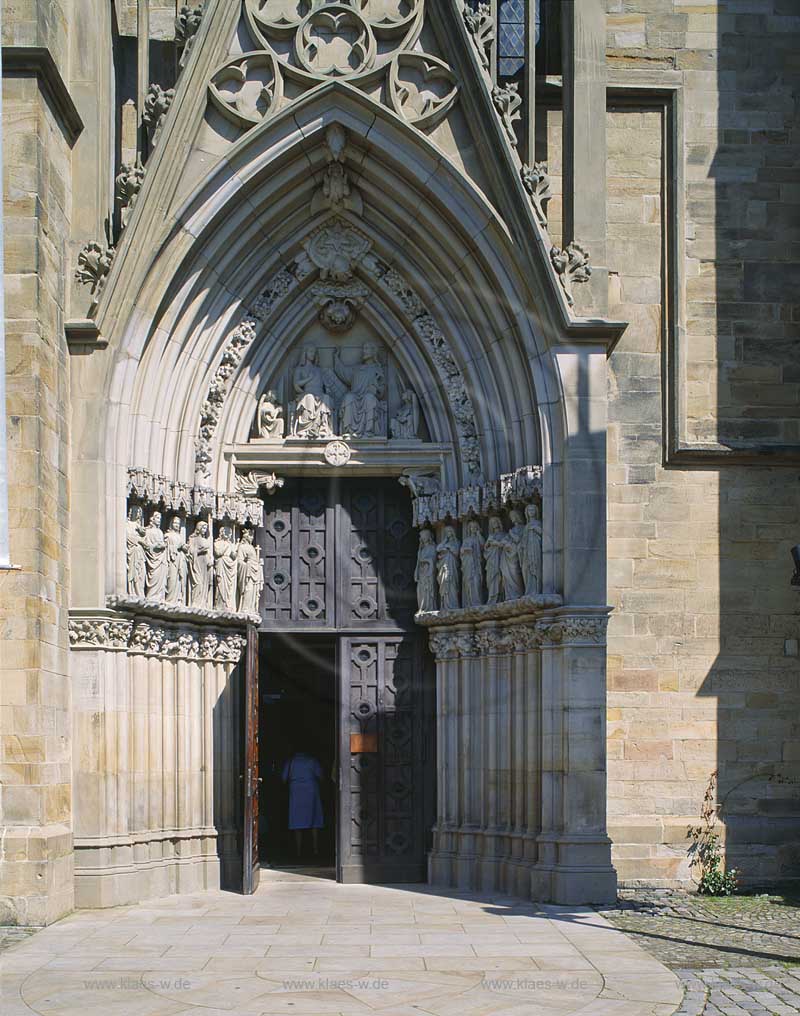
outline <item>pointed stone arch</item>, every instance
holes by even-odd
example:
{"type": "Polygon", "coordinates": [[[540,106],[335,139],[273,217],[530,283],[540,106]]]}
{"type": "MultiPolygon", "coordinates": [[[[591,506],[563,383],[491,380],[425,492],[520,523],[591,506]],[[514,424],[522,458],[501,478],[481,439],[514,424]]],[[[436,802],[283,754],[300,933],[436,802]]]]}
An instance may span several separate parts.
{"type": "MultiPolygon", "coordinates": [[[[549,244],[530,207],[505,136],[486,96],[484,122],[485,188],[466,169],[462,151],[448,152],[384,104],[345,81],[322,81],[238,138],[203,133],[209,75],[229,46],[239,12],[211,0],[209,20],[200,34],[95,312],[97,324],[109,347],[74,365],[73,485],[80,495],[85,531],[77,607],[98,607],[125,587],[125,484],[130,467],[169,477],[187,489],[194,482],[198,437],[210,391],[222,395],[209,439],[211,482],[225,496],[234,480],[222,452],[245,436],[270,373],[306,328],[314,309],[304,295],[313,280],[292,270],[310,234],[331,219],[331,210],[314,200],[329,164],[325,131],[336,124],[348,134],[343,165],[361,200],[336,215],[369,236],[379,271],[355,270],[371,294],[368,310],[378,330],[393,340],[409,375],[434,379],[423,391],[437,438],[455,449],[442,516],[461,512],[457,490],[482,477],[496,486],[520,467],[540,466],[544,540],[543,595],[527,602],[528,616],[502,605],[490,615],[431,619],[443,698],[440,719],[442,786],[458,784],[458,683],[469,673],[471,705],[486,723],[498,723],[504,691],[512,685],[525,722],[524,758],[542,758],[541,768],[524,772],[527,826],[501,830],[495,801],[492,828],[481,832],[483,861],[452,795],[440,813],[432,869],[438,878],[569,903],[608,899],[613,881],[605,823],[605,646],[605,356],[621,329],[612,322],[572,320],[549,265],[549,244]],[[464,379],[480,461],[471,460],[447,378],[464,379]],[[442,371],[433,350],[443,341],[455,371],[442,371]]],[[[509,730],[494,729],[488,759],[500,770],[509,730]]],[[[485,87],[476,73],[455,65],[465,95],[485,87]]],[[[455,1],[442,0],[443,19],[457,17],[455,1]]],[[[460,26],[453,45],[464,47],[460,26]]]]}

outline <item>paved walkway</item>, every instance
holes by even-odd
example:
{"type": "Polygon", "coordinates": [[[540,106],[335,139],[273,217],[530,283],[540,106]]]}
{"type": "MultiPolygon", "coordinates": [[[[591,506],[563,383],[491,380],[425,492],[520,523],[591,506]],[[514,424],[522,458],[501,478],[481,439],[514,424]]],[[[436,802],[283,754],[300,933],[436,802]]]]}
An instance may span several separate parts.
{"type": "Polygon", "coordinates": [[[605,916],[679,976],[687,992],[677,1016],[763,1016],[770,1014],[789,1016],[800,1013],[800,910],[798,900],[769,895],[715,899],[678,891],[644,890],[622,892],[618,906],[602,911],[605,916]]]}
{"type": "Polygon", "coordinates": [[[440,893],[429,888],[344,886],[326,881],[284,880],[270,872],[257,894],[249,898],[212,892],[112,910],[77,913],[14,947],[2,956],[1,1016],[95,1016],[178,1016],[182,1014],[261,1016],[304,1014],[318,1016],[562,1016],[580,1011],[582,1016],[670,1016],[680,1005],[684,990],[675,975],[591,909],[528,906],[503,897],[440,893]]]}

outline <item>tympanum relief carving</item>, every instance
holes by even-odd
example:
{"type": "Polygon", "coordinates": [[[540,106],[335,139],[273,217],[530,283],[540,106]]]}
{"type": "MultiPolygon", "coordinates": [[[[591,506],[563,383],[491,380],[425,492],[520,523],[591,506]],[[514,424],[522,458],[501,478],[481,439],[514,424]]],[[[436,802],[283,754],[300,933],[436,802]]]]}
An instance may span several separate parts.
{"type": "MultiPolygon", "coordinates": [[[[214,72],[209,83],[209,95],[218,111],[245,130],[267,118],[323,80],[343,79],[372,94],[381,95],[394,112],[422,130],[436,125],[454,105],[459,87],[450,67],[438,57],[421,50],[419,41],[425,19],[425,0],[243,0],[244,24],[242,33],[250,36],[252,48],[231,58],[214,72]]],[[[342,177],[333,167],[331,180],[342,177]]]]}
{"type": "MultiPolygon", "coordinates": [[[[450,343],[418,294],[395,269],[374,253],[372,239],[351,221],[335,213],[303,239],[298,253],[274,273],[262,294],[249,306],[228,336],[202,406],[195,444],[195,484],[211,485],[214,438],[233,377],[262,327],[288,299],[309,299],[317,306],[320,329],[298,339],[302,352],[293,354],[294,362],[271,380],[257,407],[252,434],[257,439],[301,438],[323,442],[335,437],[405,440],[426,439],[425,420],[417,394],[387,355],[382,343],[360,321],[362,311],[372,296],[397,306],[433,363],[454,420],[465,478],[472,482],[482,482],[482,464],[474,404],[450,343]],[[337,339],[355,330],[354,343],[345,345],[337,339]]],[[[361,196],[349,180],[344,163],[348,137],[341,124],[331,124],[325,134],[328,169],[313,201],[321,207],[342,208],[361,214],[361,196]],[[327,175],[337,165],[343,175],[327,175]]]]}
{"type": "Polygon", "coordinates": [[[270,390],[260,399],[255,428],[259,438],[271,440],[283,438],[284,407],[275,391],[279,388],[288,392],[286,415],[289,425],[289,438],[328,441],[335,437],[351,440],[374,439],[416,440],[421,434],[421,418],[418,398],[377,342],[367,341],[358,346],[319,346],[310,344],[303,347],[295,363],[285,374],[283,383],[270,390]]]}

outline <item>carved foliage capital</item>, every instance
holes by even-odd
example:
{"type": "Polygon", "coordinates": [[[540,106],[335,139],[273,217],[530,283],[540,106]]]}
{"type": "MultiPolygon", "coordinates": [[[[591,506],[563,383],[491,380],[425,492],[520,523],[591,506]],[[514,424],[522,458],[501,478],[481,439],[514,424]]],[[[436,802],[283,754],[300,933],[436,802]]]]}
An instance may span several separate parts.
{"type": "Polygon", "coordinates": [[[108,651],[124,651],[131,655],[144,655],[167,658],[224,663],[238,663],[246,646],[246,637],[240,632],[221,629],[208,629],[174,625],[155,620],[135,620],[99,618],[71,618],[69,624],[70,647],[75,650],[101,649],[108,651]]]}

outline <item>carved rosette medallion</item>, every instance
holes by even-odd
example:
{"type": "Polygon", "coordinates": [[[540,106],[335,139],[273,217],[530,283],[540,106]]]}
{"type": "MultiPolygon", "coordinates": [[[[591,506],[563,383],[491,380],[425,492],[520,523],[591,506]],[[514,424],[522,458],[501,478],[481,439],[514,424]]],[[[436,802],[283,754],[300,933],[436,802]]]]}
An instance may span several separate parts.
{"type": "Polygon", "coordinates": [[[324,457],[327,463],[332,466],[339,467],[346,465],[350,460],[352,456],[351,450],[346,442],[339,440],[328,442],[324,450],[324,457]]]}

